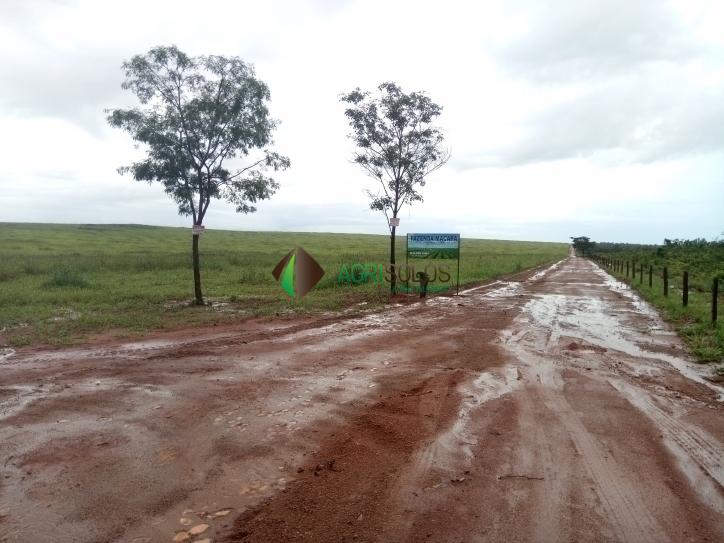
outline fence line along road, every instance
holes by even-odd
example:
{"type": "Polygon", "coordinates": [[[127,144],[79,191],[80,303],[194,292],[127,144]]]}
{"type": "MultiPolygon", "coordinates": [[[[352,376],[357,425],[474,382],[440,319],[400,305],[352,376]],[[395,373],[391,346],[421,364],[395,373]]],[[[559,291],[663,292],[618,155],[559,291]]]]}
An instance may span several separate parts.
{"type": "MultiPolygon", "coordinates": [[[[588,257],[601,266],[610,270],[614,273],[619,273],[626,278],[630,278],[633,284],[636,277],[636,264],[638,263],[633,260],[623,260],[604,257],[597,255],[588,257]]],[[[711,321],[713,325],[717,322],[718,314],[718,310],[719,284],[718,277],[713,277],[711,285],[711,321]]],[[[684,270],[682,277],[682,306],[687,308],[689,300],[690,279],[688,270],[684,270]]],[[[669,293],[669,282],[670,278],[667,266],[663,266],[662,271],[663,295],[668,297],[669,293]]],[[[653,281],[654,269],[653,265],[649,264],[648,271],[648,284],[649,288],[653,288],[653,281]]],[[[644,268],[644,262],[638,262],[639,268],[639,284],[643,284],[644,268]]]]}

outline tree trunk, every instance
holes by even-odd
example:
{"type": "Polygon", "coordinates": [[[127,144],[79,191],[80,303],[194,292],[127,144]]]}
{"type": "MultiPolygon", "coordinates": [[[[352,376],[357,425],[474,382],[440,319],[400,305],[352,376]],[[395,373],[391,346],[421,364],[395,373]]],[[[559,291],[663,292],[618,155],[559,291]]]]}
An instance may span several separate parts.
{"type": "Polygon", "coordinates": [[[200,305],[204,304],[202,293],[200,269],[199,248],[199,235],[195,233],[192,237],[193,272],[194,278],[195,304],[200,305]]]}
{"type": "Polygon", "coordinates": [[[390,291],[393,296],[396,291],[396,279],[395,254],[395,238],[396,226],[391,226],[390,251],[390,265],[391,272],[390,291]]]}

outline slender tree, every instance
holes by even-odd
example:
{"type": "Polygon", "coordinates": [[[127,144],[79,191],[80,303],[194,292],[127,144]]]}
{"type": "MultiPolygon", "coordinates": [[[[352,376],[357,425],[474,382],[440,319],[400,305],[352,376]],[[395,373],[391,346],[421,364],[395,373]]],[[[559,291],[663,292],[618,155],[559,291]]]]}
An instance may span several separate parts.
{"type": "Polygon", "coordinates": [[[353,158],[369,175],[381,183],[379,192],[367,191],[371,209],[382,211],[385,215],[390,232],[391,294],[396,292],[395,245],[396,224],[399,212],[404,205],[423,201],[419,189],[425,185],[426,176],[444,165],[450,157],[449,151],[443,147],[443,136],[441,130],[432,125],[443,109],[422,92],[406,94],[395,83],[387,82],[378,86],[376,95],[357,89],[341,96],[340,100],[348,105],[345,114],[348,119],[352,130],[349,136],[358,146],[353,158]]]}
{"type": "MultiPolygon", "coordinates": [[[[190,57],[174,46],[153,48],[147,54],[135,56],[121,66],[125,74],[123,88],[133,91],[142,107],[108,110],[108,123],[129,132],[134,140],[144,145],[147,152],[144,159],[119,169],[119,173],[131,173],[136,180],[161,183],[166,193],[177,202],[179,214],[192,217],[193,225],[201,227],[212,199],[223,199],[235,206],[238,213],[256,212],[255,202],[272,197],[279,184],[265,172],[286,169],[290,164],[289,159],[269,149],[277,122],[269,117],[267,105],[270,95],[267,85],[255,77],[254,68],[237,57],[209,56],[190,57]]],[[[199,256],[199,234],[196,230],[192,236],[192,246],[195,304],[203,304],[199,256]]]]}

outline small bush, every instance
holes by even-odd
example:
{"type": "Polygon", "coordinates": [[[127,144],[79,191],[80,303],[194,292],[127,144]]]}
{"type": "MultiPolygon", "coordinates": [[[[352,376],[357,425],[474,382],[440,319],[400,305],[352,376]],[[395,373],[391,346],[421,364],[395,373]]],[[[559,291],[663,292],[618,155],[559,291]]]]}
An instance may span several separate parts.
{"type": "Polygon", "coordinates": [[[90,285],[87,280],[75,271],[68,268],[61,268],[53,272],[50,280],[46,284],[46,286],[53,287],[63,287],[86,288],[90,285]]]}

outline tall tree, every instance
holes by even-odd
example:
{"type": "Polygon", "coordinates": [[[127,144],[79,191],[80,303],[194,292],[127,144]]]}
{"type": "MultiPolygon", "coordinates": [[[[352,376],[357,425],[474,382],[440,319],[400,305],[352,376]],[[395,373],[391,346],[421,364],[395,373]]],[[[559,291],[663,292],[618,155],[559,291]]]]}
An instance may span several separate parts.
{"type": "Polygon", "coordinates": [[[340,100],[348,104],[345,114],[349,121],[352,130],[349,136],[358,146],[353,158],[371,177],[379,181],[381,190],[377,192],[366,191],[371,200],[370,207],[385,214],[390,232],[391,294],[396,292],[395,241],[398,214],[404,205],[423,201],[419,189],[425,185],[426,176],[444,165],[450,157],[449,151],[443,147],[443,136],[441,130],[432,125],[443,109],[422,92],[406,94],[395,83],[387,82],[378,86],[376,96],[358,89],[341,96],[340,100]]]}
{"type": "MultiPolygon", "coordinates": [[[[108,123],[129,132],[134,140],[145,145],[147,153],[144,159],[118,170],[122,173],[131,173],[136,180],[161,183],[166,193],[177,202],[179,214],[192,217],[194,226],[201,227],[212,199],[223,199],[235,206],[238,213],[251,213],[256,211],[255,203],[271,197],[278,188],[278,183],[264,172],[286,169],[290,164],[289,159],[269,149],[277,122],[270,118],[266,103],[271,97],[266,84],[256,78],[253,67],[237,57],[209,56],[190,57],[174,46],[153,48],[147,54],[135,56],[121,66],[126,76],[122,86],[136,95],[142,107],[108,110],[108,123]]],[[[199,256],[199,227],[192,234],[192,248],[195,303],[203,304],[199,256]]]]}

